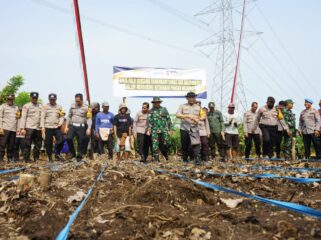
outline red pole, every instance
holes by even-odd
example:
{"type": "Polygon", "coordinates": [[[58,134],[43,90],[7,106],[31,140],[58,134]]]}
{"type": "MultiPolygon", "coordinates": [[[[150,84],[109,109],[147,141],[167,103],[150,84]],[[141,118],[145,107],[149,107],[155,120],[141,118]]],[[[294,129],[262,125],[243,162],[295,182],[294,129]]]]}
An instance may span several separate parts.
{"type": "Polygon", "coordinates": [[[78,0],[73,0],[74,6],[75,16],[76,20],[77,32],[79,43],[80,50],[81,56],[82,66],[84,78],[85,87],[86,93],[86,97],[89,104],[90,104],[90,98],[89,89],[87,72],[85,56],[83,41],[82,34],[80,16],[78,4],[78,0]]]}
{"type": "Polygon", "coordinates": [[[241,23],[241,27],[239,40],[238,49],[237,60],[236,64],[234,77],[232,90],[231,101],[229,102],[234,103],[234,97],[235,93],[236,85],[237,76],[239,67],[239,63],[241,48],[241,43],[243,35],[243,30],[245,14],[246,4],[246,0],[244,0],[243,7],[242,18],[241,23]]]}

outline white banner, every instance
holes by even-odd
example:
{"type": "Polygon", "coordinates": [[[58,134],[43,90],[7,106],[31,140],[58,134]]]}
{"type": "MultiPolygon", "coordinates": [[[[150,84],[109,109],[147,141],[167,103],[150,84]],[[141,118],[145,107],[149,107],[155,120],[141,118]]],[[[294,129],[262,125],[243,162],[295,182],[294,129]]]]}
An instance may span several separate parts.
{"type": "Polygon", "coordinates": [[[113,92],[115,97],[150,97],[157,96],[165,98],[168,97],[176,98],[185,97],[187,92],[192,91],[196,93],[198,98],[206,99],[207,95],[206,82],[206,71],[203,69],[186,69],[164,68],[134,68],[113,66],[113,92]]]}

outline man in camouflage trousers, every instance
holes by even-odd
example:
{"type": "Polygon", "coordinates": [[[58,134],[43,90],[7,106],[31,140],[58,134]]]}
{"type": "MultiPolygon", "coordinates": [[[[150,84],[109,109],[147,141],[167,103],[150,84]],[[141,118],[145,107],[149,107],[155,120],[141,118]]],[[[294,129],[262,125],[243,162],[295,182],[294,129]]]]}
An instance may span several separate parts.
{"type": "Polygon", "coordinates": [[[154,97],[152,102],[153,106],[149,113],[147,120],[147,130],[148,128],[147,134],[151,135],[152,139],[152,147],[154,159],[159,162],[159,153],[162,153],[166,160],[168,160],[168,151],[170,143],[170,134],[172,130],[172,124],[169,113],[165,107],[160,106],[162,100],[158,97],[154,97]]]}
{"type": "Polygon", "coordinates": [[[292,144],[295,144],[296,134],[296,122],[295,115],[292,111],[293,106],[294,102],[290,99],[286,100],[286,108],[283,113],[284,120],[290,132],[290,136],[289,134],[285,134],[284,136],[284,140],[283,147],[284,155],[285,159],[291,159],[293,155],[292,150],[292,144]]]}

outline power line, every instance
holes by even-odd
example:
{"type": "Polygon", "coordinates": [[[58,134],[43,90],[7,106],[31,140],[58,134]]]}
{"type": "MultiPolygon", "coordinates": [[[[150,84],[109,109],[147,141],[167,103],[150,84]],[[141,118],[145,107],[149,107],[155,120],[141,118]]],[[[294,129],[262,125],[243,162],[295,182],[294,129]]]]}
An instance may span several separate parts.
{"type": "MultiPolygon", "coordinates": [[[[82,14],[82,19],[86,20],[104,27],[115,30],[122,33],[151,42],[155,44],[161,45],[167,47],[187,53],[199,56],[203,56],[197,52],[191,51],[193,50],[186,49],[176,45],[159,40],[139,33],[111,24],[105,21],[104,21],[82,14]]],[[[43,0],[30,0],[37,4],[44,6],[53,10],[61,12],[70,15],[72,15],[72,11],[70,10],[48,2],[43,0]]]]}
{"type": "MultiPolygon", "coordinates": [[[[264,39],[260,36],[259,37],[265,47],[269,52],[274,59],[276,60],[278,64],[284,72],[284,73],[288,75],[288,77],[292,79],[296,84],[293,84],[301,91],[302,89],[299,84],[298,82],[287,69],[287,68],[283,63],[278,57],[275,53],[269,46],[264,39]]],[[[250,24],[253,29],[255,30],[255,27],[254,27],[252,22],[248,19],[247,19],[249,24],[250,24]]]]}
{"type": "Polygon", "coordinates": [[[153,4],[172,14],[184,21],[197,27],[198,28],[210,33],[214,32],[209,27],[205,27],[208,25],[201,24],[195,21],[195,19],[189,15],[188,15],[183,12],[178,10],[179,9],[174,8],[169,5],[162,2],[163,1],[155,0],[146,0],[153,4]]]}
{"type": "Polygon", "coordinates": [[[285,45],[276,32],[272,26],[272,25],[268,19],[263,13],[260,7],[258,6],[257,5],[258,12],[261,14],[263,18],[266,22],[272,32],[274,36],[277,40],[283,50],[291,61],[299,71],[305,80],[311,85],[314,92],[318,95],[318,91],[317,93],[315,86],[310,82],[310,80],[303,71],[299,64],[297,64],[297,63],[293,57],[290,53],[285,46],[285,45]]]}

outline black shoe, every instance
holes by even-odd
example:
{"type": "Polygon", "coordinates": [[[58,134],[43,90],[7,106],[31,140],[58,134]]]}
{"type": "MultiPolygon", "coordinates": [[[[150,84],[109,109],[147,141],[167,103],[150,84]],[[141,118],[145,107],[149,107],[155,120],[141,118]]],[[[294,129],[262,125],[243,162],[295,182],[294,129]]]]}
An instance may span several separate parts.
{"type": "Polygon", "coordinates": [[[31,163],[31,161],[32,160],[28,159],[23,160],[26,162],[24,163],[31,163]]]}
{"type": "Polygon", "coordinates": [[[159,155],[155,155],[154,158],[156,162],[160,162],[159,157],[159,155]]]}
{"type": "Polygon", "coordinates": [[[56,154],[55,157],[56,160],[59,161],[65,161],[65,160],[60,154],[56,154]]]}
{"type": "Polygon", "coordinates": [[[197,166],[201,165],[201,160],[198,158],[196,158],[195,163],[196,167],[197,166]]]}
{"type": "Polygon", "coordinates": [[[49,162],[53,162],[52,156],[50,156],[52,155],[48,156],[48,160],[49,162]]]}
{"type": "Polygon", "coordinates": [[[78,162],[82,161],[82,156],[77,156],[76,161],[77,159],[77,163],[78,162]]]}

